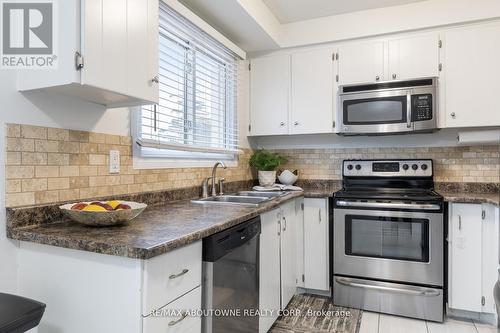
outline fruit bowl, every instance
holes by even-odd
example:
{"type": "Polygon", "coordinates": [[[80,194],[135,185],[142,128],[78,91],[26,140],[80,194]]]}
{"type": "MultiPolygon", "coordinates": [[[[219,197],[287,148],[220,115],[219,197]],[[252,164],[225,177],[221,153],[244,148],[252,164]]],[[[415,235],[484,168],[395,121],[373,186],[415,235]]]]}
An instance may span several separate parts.
{"type": "Polygon", "coordinates": [[[66,204],[59,207],[66,216],[77,222],[91,226],[110,226],[122,224],[130,221],[139,215],[147,206],[146,204],[134,202],[122,201],[114,201],[104,202],[94,201],[92,202],[83,202],[66,204]],[[112,203],[111,207],[108,203],[112,203]]]}

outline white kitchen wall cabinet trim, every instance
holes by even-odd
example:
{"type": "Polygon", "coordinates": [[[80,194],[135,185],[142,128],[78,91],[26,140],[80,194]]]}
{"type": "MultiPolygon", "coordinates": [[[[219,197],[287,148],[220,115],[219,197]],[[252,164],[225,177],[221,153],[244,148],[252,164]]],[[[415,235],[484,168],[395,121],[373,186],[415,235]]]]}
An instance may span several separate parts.
{"type": "Polygon", "coordinates": [[[158,14],[159,0],[59,0],[57,13],[60,28],[57,35],[59,47],[58,55],[59,67],[53,70],[20,70],[18,76],[18,87],[19,91],[44,90],[67,94],[110,107],[129,106],[158,103],[158,14]]]}

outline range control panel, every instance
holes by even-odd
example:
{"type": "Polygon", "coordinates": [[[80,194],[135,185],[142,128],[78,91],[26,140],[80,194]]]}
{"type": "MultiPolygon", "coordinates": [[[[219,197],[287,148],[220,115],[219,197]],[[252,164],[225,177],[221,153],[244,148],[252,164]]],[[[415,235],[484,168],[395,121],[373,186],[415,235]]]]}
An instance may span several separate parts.
{"type": "Polygon", "coordinates": [[[387,177],[429,177],[433,175],[432,160],[343,160],[343,175],[355,177],[357,176],[364,177],[376,176],[387,177]]]}

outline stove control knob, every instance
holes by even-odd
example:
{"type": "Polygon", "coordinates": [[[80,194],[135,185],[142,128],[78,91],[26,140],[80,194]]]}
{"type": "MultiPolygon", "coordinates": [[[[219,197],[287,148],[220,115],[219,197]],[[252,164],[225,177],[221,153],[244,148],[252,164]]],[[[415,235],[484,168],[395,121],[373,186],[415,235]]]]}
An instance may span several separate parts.
{"type": "Polygon", "coordinates": [[[349,164],[348,166],[347,164],[347,169],[350,170],[354,169],[353,168],[353,165],[349,164]]]}
{"type": "Polygon", "coordinates": [[[404,169],[402,170],[408,170],[409,168],[408,164],[403,164],[402,168],[404,169]]]}
{"type": "Polygon", "coordinates": [[[413,164],[412,167],[413,170],[417,170],[418,169],[418,165],[417,164],[413,164]]]}
{"type": "Polygon", "coordinates": [[[361,165],[358,164],[355,166],[356,170],[360,170],[361,169],[361,165]]]}
{"type": "Polygon", "coordinates": [[[421,167],[422,170],[427,170],[428,167],[427,164],[422,164],[421,167]]]}

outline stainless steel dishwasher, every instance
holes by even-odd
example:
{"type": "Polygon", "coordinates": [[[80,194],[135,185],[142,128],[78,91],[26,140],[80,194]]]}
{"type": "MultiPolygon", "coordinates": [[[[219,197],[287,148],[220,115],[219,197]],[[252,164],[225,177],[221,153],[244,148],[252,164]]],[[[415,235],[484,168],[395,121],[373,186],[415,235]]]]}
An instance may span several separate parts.
{"type": "Polygon", "coordinates": [[[259,237],[261,230],[260,217],[257,217],[203,239],[203,295],[202,306],[205,313],[202,323],[203,333],[248,332],[257,333],[259,320],[257,315],[249,315],[248,311],[257,311],[259,307],[259,237]]]}

